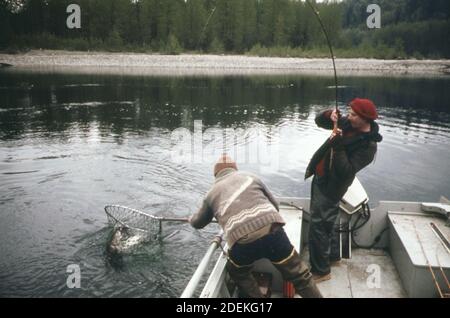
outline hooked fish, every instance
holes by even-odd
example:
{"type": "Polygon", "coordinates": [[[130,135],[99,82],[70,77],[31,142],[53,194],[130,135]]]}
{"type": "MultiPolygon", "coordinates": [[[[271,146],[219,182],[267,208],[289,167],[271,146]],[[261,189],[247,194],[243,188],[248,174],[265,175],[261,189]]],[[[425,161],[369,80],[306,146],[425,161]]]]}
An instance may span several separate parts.
{"type": "Polygon", "coordinates": [[[145,238],[144,236],[139,235],[132,233],[131,229],[123,226],[118,226],[120,227],[115,227],[108,242],[107,249],[109,253],[114,254],[119,254],[129,252],[134,248],[143,242],[144,242],[145,238]]]}

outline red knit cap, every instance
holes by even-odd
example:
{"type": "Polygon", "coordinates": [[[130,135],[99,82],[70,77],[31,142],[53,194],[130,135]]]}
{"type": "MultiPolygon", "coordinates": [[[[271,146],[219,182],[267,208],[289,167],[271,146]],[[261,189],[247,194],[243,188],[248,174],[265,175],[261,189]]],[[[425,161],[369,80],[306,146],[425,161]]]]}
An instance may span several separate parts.
{"type": "Polygon", "coordinates": [[[356,113],[361,117],[369,121],[374,120],[378,118],[377,110],[375,105],[371,100],[367,99],[355,98],[355,99],[351,101],[349,105],[355,113],[356,113]]]}
{"type": "Polygon", "coordinates": [[[237,166],[235,161],[230,157],[226,154],[223,154],[219,159],[215,165],[214,168],[214,176],[215,176],[222,170],[228,168],[233,168],[236,170],[237,170],[237,166]]]}

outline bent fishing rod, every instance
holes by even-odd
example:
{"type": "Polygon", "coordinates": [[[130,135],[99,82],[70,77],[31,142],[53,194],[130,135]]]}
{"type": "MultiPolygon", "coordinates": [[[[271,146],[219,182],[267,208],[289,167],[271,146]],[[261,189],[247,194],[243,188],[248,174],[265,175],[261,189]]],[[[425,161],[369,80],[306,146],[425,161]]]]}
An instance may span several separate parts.
{"type": "Polygon", "coordinates": [[[310,1],[311,0],[305,0],[306,2],[311,8],[318,20],[322,30],[326,39],[327,43],[330,53],[333,65],[334,74],[335,86],[335,109],[337,113],[338,111],[338,83],[337,72],[335,62],[335,58],[332,46],[326,29],[320,16],[319,12],[310,1]]]}
{"type": "MultiPolygon", "coordinates": [[[[311,0],[305,0],[306,2],[311,8],[319,22],[320,25],[326,39],[327,45],[329,49],[331,58],[332,60],[334,73],[335,89],[335,109],[337,113],[338,111],[338,83],[337,72],[335,62],[335,58],[333,50],[330,39],[329,38],[328,33],[324,25],[319,12],[316,8],[310,1],[311,0]]],[[[202,38],[210,21],[214,14],[216,10],[217,6],[217,4],[216,4],[211,11],[202,30],[200,38],[202,38]]],[[[337,127],[334,128],[337,129],[337,127]]]]}
{"type": "MultiPolygon", "coordinates": [[[[326,29],[320,16],[319,12],[316,8],[310,1],[311,0],[305,0],[306,2],[311,8],[318,20],[325,37],[330,53],[333,65],[335,85],[335,110],[338,117],[339,119],[338,98],[338,82],[337,73],[334,54],[330,39],[329,38],[328,33],[326,29]]],[[[333,123],[333,132],[334,136],[336,136],[338,128],[338,124],[337,121],[333,123]]],[[[333,149],[331,149],[330,155],[330,159],[329,168],[331,169],[332,164],[333,160],[333,149]]]]}

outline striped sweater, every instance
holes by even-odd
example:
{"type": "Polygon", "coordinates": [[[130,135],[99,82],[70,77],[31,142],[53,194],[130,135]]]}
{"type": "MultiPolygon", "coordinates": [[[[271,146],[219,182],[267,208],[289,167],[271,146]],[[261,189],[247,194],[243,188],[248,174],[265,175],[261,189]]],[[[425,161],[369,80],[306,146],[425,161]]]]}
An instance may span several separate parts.
{"type": "Polygon", "coordinates": [[[237,171],[232,168],[227,168],[219,172],[216,177],[215,183],[207,194],[199,211],[191,217],[190,222],[193,227],[198,228],[202,228],[211,222],[214,217],[217,219],[224,232],[229,247],[232,247],[236,241],[270,224],[275,223],[286,224],[278,211],[279,207],[275,199],[263,182],[255,175],[241,171],[237,171]]]}

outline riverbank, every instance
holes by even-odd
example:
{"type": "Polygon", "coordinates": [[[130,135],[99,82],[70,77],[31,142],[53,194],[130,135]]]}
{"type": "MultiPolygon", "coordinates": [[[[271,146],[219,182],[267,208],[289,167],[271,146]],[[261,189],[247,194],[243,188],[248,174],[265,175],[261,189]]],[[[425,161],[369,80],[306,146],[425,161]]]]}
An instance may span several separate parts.
{"type": "MultiPolygon", "coordinates": [[[[47,50],[34,50],[26,53],[14,54],[0,54],[0,63],[12,64],[13,68],[39,71],[43,69],[70,71],[80,73],[109,73],[114,72],[165,75],[190,74],[216,74],[220,75],[235,74],[264,74],[305,73],[330,74],[333,70],[331,59],[260,57],[237,55],[192,55],[188,54],[176,55],[143,54],[133,53],[85,52],[53,51],[47,50]]],[[[450,60],[387,60],[365,59],[341,59],[337,58],[336,65],[338,74],[343,75],[433,75],[450,75],[450,60]]]]}

